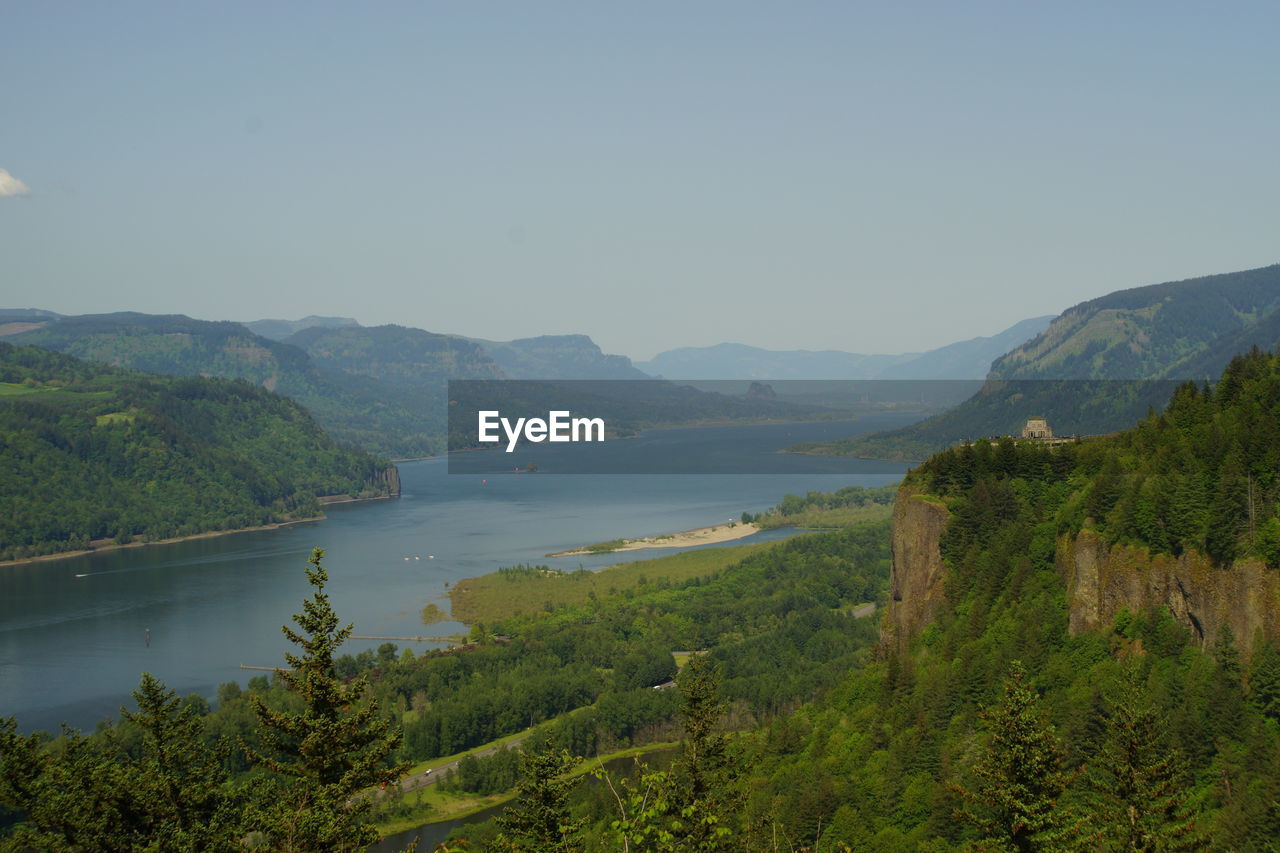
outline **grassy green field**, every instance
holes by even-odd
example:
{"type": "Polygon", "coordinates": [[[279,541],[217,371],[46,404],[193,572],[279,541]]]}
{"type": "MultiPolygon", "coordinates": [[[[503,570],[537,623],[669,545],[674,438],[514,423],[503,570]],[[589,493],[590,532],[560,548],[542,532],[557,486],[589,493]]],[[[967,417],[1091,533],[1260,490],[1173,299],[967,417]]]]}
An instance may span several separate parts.
{"type": "Polygon", "coordinates": [[[61,387],[45,386],[33,386],[17,383],[0,382],[0,399],[13,399],[41,395],[40,403],[59,404],[72,403],[86,405],[111,397],[112,392],[108,390],[91,391],[69,390],[61,387]]]}
{"type": "Polygon", "coordinates": [[[46,392],[52,389],[38,386],[30,386],[18,383],[14,383],[0,382],[0,397],[11,397],[46,392]]]}
{"type": "Polygon", "coordinates": [[[452,618],[467,624],[483,623],[491,624],[513,616],[584,603],[592,598],[636,588],[643,584],[676,583],[713,574],[757,551],[773,547],[776,541],[715,548],[693,550],[651,559],[625,563],[596,572],[582,570],[570,572],[552,570],[506,571],[460,581],[450,590],[452,618]]]}

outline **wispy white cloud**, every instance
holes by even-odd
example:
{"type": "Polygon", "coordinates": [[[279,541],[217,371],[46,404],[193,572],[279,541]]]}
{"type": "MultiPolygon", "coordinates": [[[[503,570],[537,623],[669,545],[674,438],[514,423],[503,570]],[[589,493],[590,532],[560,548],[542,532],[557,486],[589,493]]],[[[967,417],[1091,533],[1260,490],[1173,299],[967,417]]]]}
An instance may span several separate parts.
{"type": "Polygon", "coordinates": [[[8,170],[0,168],[0,198],[5,197],[15,197],[29,194],[30,190],[26,184],[17,178],[10,174],[8,170]]]}

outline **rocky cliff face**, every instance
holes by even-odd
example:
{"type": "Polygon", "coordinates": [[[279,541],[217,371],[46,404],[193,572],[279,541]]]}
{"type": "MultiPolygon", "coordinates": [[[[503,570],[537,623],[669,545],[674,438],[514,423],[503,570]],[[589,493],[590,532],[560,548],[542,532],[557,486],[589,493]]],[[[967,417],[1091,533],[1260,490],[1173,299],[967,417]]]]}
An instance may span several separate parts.
{"type": "Polygon", "coordinates": [[[937,499],[920,494],[918,490],[905,484],[897,495],[892,520],[890,599],[881,623],[881,641],[887,647],[903,651],[909,643],[934,617],[944,602],[944,584],[946,572],[939,549],[940,536],[950,516],[944,505],[937,499]]]}
{"type": "Polygon", "coordinates": [[[1259,631],[1270,639],[1280,636],[1280,572],[1267,568],[1259,558],[1240,559],[1227,568],[1215,567],[1206,556],[1192,551],[1177,557],[1166,554],[1150,554],[1146,548],[1107,544],[1091,531],[1082,531],[1074,537],[1062,537],[1057,548],[1057,569],[1067,585],[1071,632],[1107,629],[1123,607],[1137,613],[1150,607],[1165,606],[1181,621],[1189,626],[1202,645],[1212,646],[1226,624],[1230,626],[1242,651],[1249,652],[1259,631]]]}
{"type": "Polygon", "coordinates": [[[377,471],[373,479],[375,485],[385,488],[387,495],[394,497],[399,497],[401,493],[401,485],[397,467],[393,463],[384,468],[377,471]]]}
{"type": "MultiPolygon", "coordinates": [[[[1071,633],[1107,629],[1123,607],[1138,614],[1151,607],[1164,606],[1192,630],[1194,637],[1206,648],[1214,643],[1225,625],[1230,625],[1239,649],[1248,654],[1258,634],[1272,639],[1280,637],[1280,573],[1255,558],[1239,560],[1227,568],[1215,567],[1205,555],[1191,552],[1178,556],[1150,553],[1146,548],[1108,544],[1090,530],[1059,539],[1055,564],[1066,585],[1071,633]]],[[[943,605],[946,570],[939,551],[940,535],[950,515],[943,504],[906,485],[898,494],[892,524],[891,600],[881,623],[881,638],[886,647],[902,650],[934,617],[943,605]]]]}

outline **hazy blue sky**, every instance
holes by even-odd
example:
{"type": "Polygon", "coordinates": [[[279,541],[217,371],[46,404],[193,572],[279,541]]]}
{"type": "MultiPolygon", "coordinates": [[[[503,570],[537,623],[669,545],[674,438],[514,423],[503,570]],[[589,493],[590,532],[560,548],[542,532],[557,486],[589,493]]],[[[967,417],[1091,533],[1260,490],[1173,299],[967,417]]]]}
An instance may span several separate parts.
{"type": "Polygon", "coordinates": [[[732,340],[769,347],[888,352],[922,349],[997,330],[1120,288],[1265,265],[1279,260],[1280,138],[1280,3],[745,3],[546,3],[0,3],[0,199],[0,307],[45,307],[65,313],[135,310],[229,319],[334,314],[491,338],[586,331],[608,350],[644,359],[660,349],[732,340]]]}

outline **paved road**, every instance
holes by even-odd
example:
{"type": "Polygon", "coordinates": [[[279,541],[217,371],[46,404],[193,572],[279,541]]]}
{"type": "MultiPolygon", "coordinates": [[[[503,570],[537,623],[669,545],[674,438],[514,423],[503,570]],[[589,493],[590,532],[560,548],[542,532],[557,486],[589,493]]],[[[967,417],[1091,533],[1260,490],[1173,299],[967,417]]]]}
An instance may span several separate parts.
{"type": "MultiPolygon", "coordinates": [[[[406,776],[400,783],[401,790],[407,792],[437,783],[448,771],[456,768],[460,762],[460,760],[450,762],[432,767],[424,772],[406,776]]],[[[525,735],[498,746],[489,747],[470,754],[477,757],[493,754],[501,748],[515,748],[529,736],[525,735]]]]}

